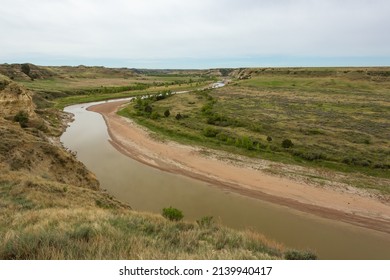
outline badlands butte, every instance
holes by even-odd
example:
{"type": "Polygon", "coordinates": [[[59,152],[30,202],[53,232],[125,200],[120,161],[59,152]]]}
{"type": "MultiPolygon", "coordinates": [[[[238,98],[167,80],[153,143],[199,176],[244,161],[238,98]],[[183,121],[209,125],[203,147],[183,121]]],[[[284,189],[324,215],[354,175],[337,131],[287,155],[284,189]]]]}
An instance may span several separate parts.
{"type": "Polygon", "coordinates": [[[282,68],[183,70],[157,70],[93,67],[46,67],[29,64],[2,64],[0,70],[0,259],[302,259],[317,258],[312,252],[295,250],[266,238],[257,232],[231,230],[203,216],[196,222],[167,220],[160,215],[136,211],[101,188],[95,176],[76,157],[75,153],[64,148],[58,139],[73,117],[61,111],[66,105],[133,96],[156,96],[145,99],[139,98],[130,103],[107,103],[91,108],[105,117],[114,146],[123,153],[137,160],[160,169],[199,179],[244,195],[264,200],[389,234],[390,230],[390,95],[390,68],[282,68]],[[225,87],[212,89],[211,84],[223,80],[225,87]],[[184,95],[169,93],[187,91],[184,95]]]}

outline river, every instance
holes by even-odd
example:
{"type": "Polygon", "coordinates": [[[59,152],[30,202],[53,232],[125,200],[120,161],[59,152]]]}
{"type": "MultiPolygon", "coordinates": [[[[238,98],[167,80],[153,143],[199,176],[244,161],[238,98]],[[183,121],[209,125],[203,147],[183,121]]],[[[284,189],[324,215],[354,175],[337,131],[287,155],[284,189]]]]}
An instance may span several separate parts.
{"type": "Polygon", "coordinates": [[[213,216],[215,220],[227,226],[239,229],[248,229],[260,232],[269,238],[282,243],[289,247],[312,250],[322,259],[390,259],[390,235],[345,223],[330,220],[281,206],[239,195],[193,179],[161,171],[140,163],[120,153],[108,142],[109,138],[106,125],[101,115],[85,110],[89,106],[97,103],[82,104],[66,107],[65,111],[74,114],[75,119],[61,137],[61,141],[65,147],[77,153],[77,158],[85,164],[89,170],[95,173],[103,188],[118,199],[128,203],[136,210],[160,213],[162,208],[172,206],[182,210],[187,220],[195,220],[205,216],[213,216]]]}

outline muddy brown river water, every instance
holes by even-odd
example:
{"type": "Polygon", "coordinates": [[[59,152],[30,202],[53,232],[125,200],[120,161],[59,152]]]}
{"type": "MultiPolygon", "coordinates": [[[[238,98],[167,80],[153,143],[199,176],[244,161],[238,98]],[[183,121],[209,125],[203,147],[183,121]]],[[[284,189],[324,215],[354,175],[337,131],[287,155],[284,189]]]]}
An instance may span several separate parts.
{"type": "Polygon", "coordinates": [[[212,216],[219,222],[230,227],[240,229],[249,229],[260,232],[268,237],[284,244],[288,247],[313,250],[322,259],[390,259],[390,234],[380,232],[340,222],[322,218],[285,207],[254,199],[233,193],[197,180],[161,171],[140,163],[118,152],[108,141],[109,137],[106,124],[99,114],[85,110],[93,103],[70,106],[64,110],[75,115],[75,119],[61,137],[63,145],[77,153],[77,157],[96,175],[102,187],[118,199],[128,203],[136,210],[160,213],[162,208],[172,206],[182,210],[187,220],[195,220],[205,216],[212,216]]]}

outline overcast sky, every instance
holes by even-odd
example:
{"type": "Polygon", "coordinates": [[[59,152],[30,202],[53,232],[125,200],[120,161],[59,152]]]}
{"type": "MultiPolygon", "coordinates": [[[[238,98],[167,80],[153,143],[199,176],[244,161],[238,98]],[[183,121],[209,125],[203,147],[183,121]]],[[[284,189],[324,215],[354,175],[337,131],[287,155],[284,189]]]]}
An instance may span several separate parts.
{"type": "Polygon", "coordinates": [[[97,65],[146,68],[197,68],[263,66],[327,66],[390,65],[390,0],[167,0],[0,0],[1,7],[0,24],[0,63],[30,62],[42,65],[97,65]]]}

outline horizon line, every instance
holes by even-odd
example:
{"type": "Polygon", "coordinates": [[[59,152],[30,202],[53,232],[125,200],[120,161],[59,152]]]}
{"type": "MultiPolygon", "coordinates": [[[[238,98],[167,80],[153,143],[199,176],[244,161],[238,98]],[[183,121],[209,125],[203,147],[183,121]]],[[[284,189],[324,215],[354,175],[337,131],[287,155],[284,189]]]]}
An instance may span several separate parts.
{"type": "Polygon", "coordinates": [[[126,69],[149,70],[202,70],[225,69],[261,69],[274,68],[279,69],[308,68],[389,68],[390,65],[332,65],[270,65],[264,66],[266,65],[253,66],[255,65],[247,66],[224,66],[200,67],[187,68],[187,67],[139,67],[121,66],[117,66],[98,64],[89,64],[91,63],[81,64],[44,64],[29,62],[1,62],[0,65],[17,65],[28,64],[43,67],[91,67],[89,68],[97,67],[117,69],[126,69]]]}

